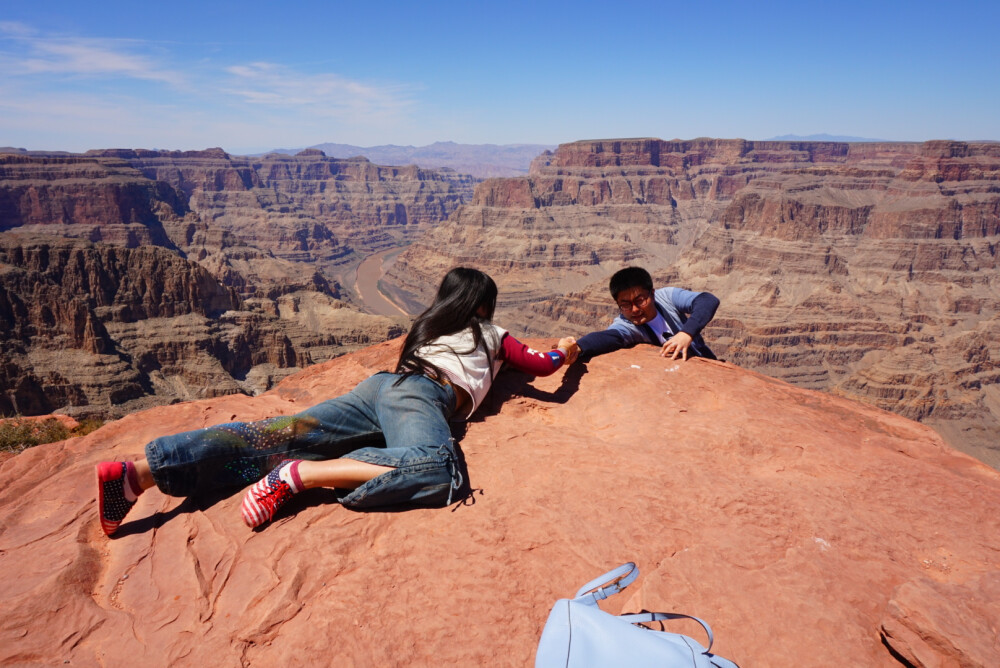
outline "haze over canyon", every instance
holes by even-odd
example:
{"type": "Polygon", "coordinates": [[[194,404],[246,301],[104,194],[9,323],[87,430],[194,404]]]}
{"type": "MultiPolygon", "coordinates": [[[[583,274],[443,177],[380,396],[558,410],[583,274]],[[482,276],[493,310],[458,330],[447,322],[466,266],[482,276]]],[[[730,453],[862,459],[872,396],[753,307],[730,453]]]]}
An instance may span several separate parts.
{"type": "Polygon", "coordinates": [[[723,305],[704,335],[720,358],[805,387],[847,396],[934,426],[953,446],[1000,467],[995,435],[1000,431],[997,252],[1000,235],[1000,144],[939,141],[920,143],[624,139],[575,142],[538,154],[526,175],[481,180],[450,169],[378,165],[363,158],[334,159],[313,148],[294,155],[232,156],[218,149],[193,152],[106,150],[78,154],[0,153],[0,316],[5,334],[0,370],[0,410],[7,414],[61,411],[119,416],[147,405],[239,392],[258,393],[296,369],[403,333],[407,317],[369,313],[356,278],[359,263],[373,257],[387,272],[377,283],[382,292],[411,314],[427,303],[443,272],[459,263],[479,266],[498,280],[501,291],[497,320],[519,336],[580,335],[605,325],[615,313],[604,285],[612,272],[630,263],[646,266],[659,283],[712,291],[723,305]]]}

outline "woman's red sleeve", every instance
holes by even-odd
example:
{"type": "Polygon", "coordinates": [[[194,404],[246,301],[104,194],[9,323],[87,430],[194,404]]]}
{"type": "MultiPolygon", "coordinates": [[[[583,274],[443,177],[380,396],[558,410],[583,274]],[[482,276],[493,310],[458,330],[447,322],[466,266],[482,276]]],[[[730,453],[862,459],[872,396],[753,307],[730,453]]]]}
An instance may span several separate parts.
{"type": "Polygon", "coordinates": [[[500,358],[516,369],[537,376],[548,376],[560,368],[565,360],[565,354],[560,350],[554,350],[546,352],[539,352],[522,343],[508,334],[503,336],[500,358]]]}

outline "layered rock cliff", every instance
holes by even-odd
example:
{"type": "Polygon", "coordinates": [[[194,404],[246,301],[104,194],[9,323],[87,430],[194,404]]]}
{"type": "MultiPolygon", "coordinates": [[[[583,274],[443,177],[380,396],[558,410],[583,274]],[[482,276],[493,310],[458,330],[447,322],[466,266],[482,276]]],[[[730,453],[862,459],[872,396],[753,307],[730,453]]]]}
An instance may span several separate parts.
{"type": "Polygon", "coordinates": [[[0,154],[0,232],[10,229],[113,243],[130,247],[146,244],[168,247],[208,267],[221,280],[248,296],[336,286],[366,254],[404,242],[411,232],[446,218],[457,206],[471,198],[474,179],[454,172],[374,165],[363,158],[336,160],[310,149],[296,156],[271,154],[258,158],[231,156],[220,149],[187,152],[110,149],[79,154],[0,154]]]}
{"type": "Polygon", "coordinates": [[[353,267],[374,250],[393,247],[416,230],[444,218],[471,194],[473,179],[451,172],[377,166],[363,159],[333,160],[314,150],[296,156],[270,155],[257,159],[233,157],[220,150],[169,152],[122,149],[73,154],[0,153],[0,318],[5,326],[0,357],[0,414],[50,412],[57,409],[116,416],[152,403],[231,393],[262,391],[295,369],[401,333],[406,317],[378,317],[363,313],[351,291],[353,267]]]}
{"type": "Polygon", "coordinates": [[[376,165],[363,158],[339,159],[327,158],[320,150],[308,149],[294,156],[273,153],[257,158],[230,156],[220,149],[195,152],[164,152],[133,150],[91,151],[94,156],[122,158],[151,180],[168,184],[185,196],[187,205],[212,229],[222,229],[249,246],[268,250],[282,260],[304,264],[330,280],[344,283],[344,274],[367,254],[404,242],[414,231],[443,220],[462,203],[470,199],[475,181],[471,177],[450,171],[423,170],[415,166],[391,167],[376,165]]]}
{"type": "MultiPolygon", "coordinates": [[[[241,489],[210,498],[175,499],[151,490],[142,496],[113,541],[104,537],[97,520],[92,469],[99,460],[141,457],[144,442],[161,435],[223,422],[289,414],[341,392],[394,361],[395,341],[312,367],[259,397],[228,396],[156,408],[110,424],[83,438],[29,449],[0,465],[0,662],[4,665],[144,665],[529,666],[551,605],[596,576],[626,561],[635,561],[643,574],[629,589],[601,604],[609,612],[668,611],[698,615],[714,627],[716,652],[746,666],[994,666],[1000,664],[999,473],[948,447],[929,427],[851,400],[800,388],[727,364],[697,360],[669,363],[647,347],[617,352],[538,380],[502,372],[480,413],[458,433],[472,495],[452,508],[356,513],[335,504],[335,494],[313,489],[297,497],[263,531],[249,531],[240,518],[241,489]]],[[[694,622],[668,623],[668,629],[704,638],[694,622]]],[[[544,349],[555,339],[528,341],[544,349]]]]}
{"type": "Polygon", "coordinates": [[[0,414],[39,414],[60,410],[83,415],[120,416],[144,406],[194,398],[265,390],[282,377],[314,362],[313,354],[320,360],[399,334],[403,327],[391,319],[358,313],[331,297],[315,292],[291,293],[275,299],[240,300],[235,291],[219,283],[205,268],[155,245],[131,248],[73,240],[36,241],[8,233],[0,236],[0,328],[5,334],[0,360],[0,414]]]}
{"type": "Polygon", "coordinates": [[[850,144],[699,139],[684,142],[640,139],[574,142],[537,158],[528,177],[487,180],[477,187],[473,200],[399,256],[389,279],[401,289],[426,299],[444,269],[465,262],[487,269],[501,284],[500,316],[521,331],[548,335],[584,333],[603,326],[616,315],[605,290],[607,276],[628,263],[646,266],[660,283],[711,291],[722,299],[722,309],[706,334],[719,355],[806,387],[850,395],[935,426],[955,445],[1000,467],[994,435],[1000,431],[1000,355],[991,343],[1000,333],[1000,288],[997,276],[1000,235],[1000,144],[951,142],[850,144]]]}
{"type": "Polygon", "coordinates": [[[98,159],[77,155],[46,155],[0,154],[0,232],[16,229],[27,232],[39,227],[47,234],[77,237],[135,247],[142,244],[173,246],[174,242],[163,225],[182,222],[188,210],[179,193],[165,183],[151,181],[121,159],[98,159]]]}

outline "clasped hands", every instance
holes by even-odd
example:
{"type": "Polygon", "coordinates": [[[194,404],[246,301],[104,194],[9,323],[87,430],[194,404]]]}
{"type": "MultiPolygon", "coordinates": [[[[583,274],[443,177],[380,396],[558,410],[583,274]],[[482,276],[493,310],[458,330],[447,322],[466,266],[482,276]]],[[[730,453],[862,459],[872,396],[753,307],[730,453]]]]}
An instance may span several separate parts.
{"type": "Polygon", "coordinates": [[[562,337],[553,348],[562,350],[566,354],[565,364],[567,365],[572,364],[576,360],[580,353],[580,348],[574,337],[562,337]]]}

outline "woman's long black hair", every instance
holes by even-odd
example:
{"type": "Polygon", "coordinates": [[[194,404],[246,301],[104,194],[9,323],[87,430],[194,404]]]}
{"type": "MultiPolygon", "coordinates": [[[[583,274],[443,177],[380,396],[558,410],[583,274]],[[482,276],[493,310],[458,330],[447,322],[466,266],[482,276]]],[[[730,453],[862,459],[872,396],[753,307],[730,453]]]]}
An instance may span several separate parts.
{"type": "MultiPolygon", "coordinates": [[[[467,351],[453,351],[457,354],[469,354],[481,345],[483,338],[481,323],[491,321],[494,313],[498,291],[495,282],[487,274],[472,268],[458,267],[449,271],[443,279],[433,304],[415,319],[404,342],[395,372],[403,375],[424,374],[439,380],[444,378],[443,372],[434,365],[416,356],[416,350],[440,337],[450,335],[471,328],[473,337],[473,348],[467,351]]],[[[487,355],[491,356],[487,345],[487,355]]]]}

